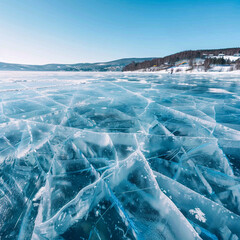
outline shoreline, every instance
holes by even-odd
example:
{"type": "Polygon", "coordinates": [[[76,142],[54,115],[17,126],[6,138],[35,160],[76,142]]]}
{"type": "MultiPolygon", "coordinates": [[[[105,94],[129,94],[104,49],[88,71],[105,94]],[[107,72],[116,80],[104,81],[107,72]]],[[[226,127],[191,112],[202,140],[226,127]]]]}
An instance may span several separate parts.
{"type": "Polygon", "coordinates": [[[85,75],[92,74],[117,74],[148,74],[169,75],[173,76],[178,75],[240,75],[240,70],[237,70],[225,72],[213,72],[189,71],[176,72],[172,74],[170,72],[162,71],[138,71],[140,70],[134,71],[103,71],[105,72],[97,71],[5,71],[0,70],[0,76],[2,76],[6,74],[11,74],[16,75],[16,74],[20,75],[27,74],[31,74],[36,75],[34,74],[43,75],[47,74],[66,75],[82,75],[87,74],[85,75]]]}
{"type": "Polygon", "coordinates": [[[143,73],[148,74],[146,73],[151,73],[155,74],[155,73],[167,75],[197,75],[197,74],[202,75],[206,75],[204,74],[208,75],[223,74],[228,74],[226,75],[232,74],[237,75],[239,74],[240,76],[240,70],[234,70],[236,71],[222,72],[204,72],[198,71],[200,72],[194,71],[193,72],[187,71],[177,72],[172,74],[168,72],[164,71],[125,71],[122,73],[143,73]]]}

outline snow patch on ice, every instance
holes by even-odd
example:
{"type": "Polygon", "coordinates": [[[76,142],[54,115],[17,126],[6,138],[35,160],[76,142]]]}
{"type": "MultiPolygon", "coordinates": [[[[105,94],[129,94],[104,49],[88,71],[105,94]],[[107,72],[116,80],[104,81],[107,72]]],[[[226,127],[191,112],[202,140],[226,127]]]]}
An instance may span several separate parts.
{"type": "Polygon", "coordinates": [[[195,218],[201,222],[205,223],[206,222],[206,218],[204,213],[202,212],[200,208],[194,208],[196,209],[191,209],[189,210],[190,214],[195,216],[195,218]]]}
{"type": "Polygon", "coordinates": [[[226,90],[219,88],[209,88],[209,92],[214,93],[221,93],[228,94],[232,94],[232,93],[226,90]]]}

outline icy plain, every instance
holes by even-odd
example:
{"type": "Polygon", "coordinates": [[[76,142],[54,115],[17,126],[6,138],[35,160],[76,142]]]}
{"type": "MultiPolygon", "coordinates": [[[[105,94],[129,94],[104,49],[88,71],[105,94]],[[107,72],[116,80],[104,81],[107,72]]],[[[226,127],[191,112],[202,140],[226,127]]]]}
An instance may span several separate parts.
{"type": "Polygon", "coordinates": [[[154,73],[83,73],[23,72],[0,72],[0,239],[58,239],[87,239],[91,240],[124,239],[156,240],[165,239],[227,239],[236,240],[240,238],[240,76],[228,74],[174,75],[154,73]]]}

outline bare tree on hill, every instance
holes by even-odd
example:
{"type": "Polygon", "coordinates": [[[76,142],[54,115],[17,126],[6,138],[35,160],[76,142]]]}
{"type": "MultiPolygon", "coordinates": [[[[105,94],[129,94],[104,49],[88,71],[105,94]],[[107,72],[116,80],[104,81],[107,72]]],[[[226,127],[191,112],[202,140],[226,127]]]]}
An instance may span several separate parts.
{"type": "Polygon", "coordinates": [[[236,62],[236,69],[239,70],[240,70],[240,60],[239,58],[236,62]]]}
{"type": "Polygon", "coordinates": [[[208,57],[206,60],[205,58],[204,64],[204,68],[205,72],[210,69],[211,61],[210,57],[209,59],[208,57]]]}

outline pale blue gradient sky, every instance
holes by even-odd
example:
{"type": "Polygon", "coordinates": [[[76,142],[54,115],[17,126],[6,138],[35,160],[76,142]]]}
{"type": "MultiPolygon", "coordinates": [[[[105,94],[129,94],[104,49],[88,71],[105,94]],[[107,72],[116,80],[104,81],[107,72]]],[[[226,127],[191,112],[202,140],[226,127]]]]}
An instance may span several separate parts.
{"type": "Polygon", "coordinates": [[[71,63],[105,61],[128,57],[159,57],[183,50],[191,49],[240,47],[240,0],[214,0],[194,0],[171,0],[167,1],[155,0],[0,0],[0,62],[9,62],[33,64],[56,63],[71,63]]]}

